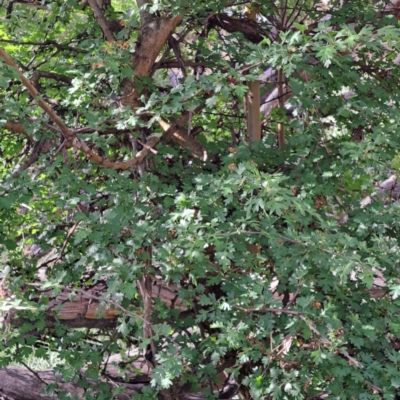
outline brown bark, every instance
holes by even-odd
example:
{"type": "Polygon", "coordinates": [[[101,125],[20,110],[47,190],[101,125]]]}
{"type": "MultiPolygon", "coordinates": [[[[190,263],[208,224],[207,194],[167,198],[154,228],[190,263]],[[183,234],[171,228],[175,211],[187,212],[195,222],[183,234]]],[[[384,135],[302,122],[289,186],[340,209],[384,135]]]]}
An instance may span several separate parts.
{"type": "Polygon", "coordinates": [[[17,73],[23,84],[27,89],[29,93],[32,97],[37,103],[50,117],[57,126],[67,142],[71,142],[74,138],[75,135],[72,134],[71,130],[68,129],[64,123],[47,103],[43,101],[40,95],[33,85],[22,73],[14,61],[4,49],[0,48],[0,58],[3,58],[6,64],[14,69],[17,73]]]}
{"type": "MultiPolygon", "coordinates": [[[[46,327],[53,328],[57,322],[70,328],[111,328],[116,326],[117,322],[117,317],[124,314],[131,315],[129,310],[126,310],[111,302],[100,305],[100,299],[106,288],[105,284],[99,284],[87,290],[78,293],[73,300],[69,300],[70,290],[66,289],[59,295],[55,298],[51,299],[45,318],[46,327]]],[[[181,319],[193,312],[182,306],[182,302],[177,298],[178,292],[177,288],[163,286],[156,284],[151,287],[152,293],[152,298],[158,298],[166,304],[170,308],[177,308],[181,310],[181,319]]],[[[384,278],[381,274],[377,274],[374,280],[374,285],[368,292],[371,298],[382,298],[387,294],[388,290],[384,278]]],[[[11,322],[11,326],[18,327],[27,322],[32,323],[32,321],[17,316],[11,322]]],[[[270,290],[275,291],[279,282],[275,279],[271,285],[270,290]]],[[[277,299],[283,298],[276,292],[273,297],[277,299]]],[[[254,253],[259,252],[258,246],[254,253]]]]}
{"type": "MultiPolygon", "coordinates": [[[[261,129],[260,106],[260,81],[247,82],[248,90],[245,97],[246,105],[247,129],[247,135],[250,142],[258,141],[261,140],[261,129]]],[[[249,19],[257,24],[257,8],[255,3],[253,3],[247,7],[247,11],[246,15],[249,19]]]]}
{"type": "MultiPolygon", "coordinates": [[[[124,79],[121,89],[122,95],[121,99],[124,104],[130,105],[132,109],[141,104],[139,98],[144,90],[141,86],[140,78],[150,76],[153,67],[157,57],[173,31],[182,19],[181,15],[174,17],[154,17],[143,10],[141,14],[143,23],[132,62],[135,73],[134,81],[124,79]]],[[[149,137],[145,148],[130,160],[113,162],[97,154],[88,146],[86,142],[77,137],[74,131],[69,129],[45,101],[41,99],[39,93],[20,71],[18,67],[6,51],[0,48],[0,55],[10,67],[15,68],[22,82],[32,96],[58,127],[67,142],[77,149],[85,153],[88,159],[104,167],[126,170],[139,165],[161,138],[156,136],[149,137]]],[[[179,144],[187,147],[195,153],[205,155],[205,150],[196,139],[182,133],[182,126],[175,124],[175,128],[170,126],[166,129],[167,142],[170,138],[176,139],[179,144]]],[[[102,24],[102,13],[95,1],[90,0],[91,7],[100,13],[99,22],[107,36],[111,35],[102,24]]],[[[11,129],[16,132],[26,133],[22,126],[18,126],[8,121],[7,129],[11,129]]],[[[114,39],[108,36],[108,40],[114,39]]],[[[184,124],[186,121],[184,116],[184,124]]]]}
{"type": "Polygon", "coordinates": [[[4,125],[4,128],[9,131],[14,133],[21,134],[25,136],[26,136],[29,141],[33,141],[33,137],[30,135],[28,133],[22,123],[15,121],[6,121],[4,125]]]}
{"type": "Polygon", "coordinates": [[[161,50],[166,43],[169,37],[182,19],[182,14],[175,17],[152,17],[145,12],[141,13],[142,19],[142,25],[136,47],[132,60],[132,64],[135,71],[135,79],[133,82],[127,79],[123,81],[121,89],[123,104],[128,105],[134,110],[136,107],[141,105],[139,98],[143,92],[143,88],[141,88],[140,78],[150,76],[154,64],[161,50]]]}
{"type": "MultiPolygon", "coordinates": [[[[77,394],[79,398],[83,398],[83,389],[75,383],[70,382],[66,383],[57,375],[52,370],[34,372],[18,367],[9,367],[0,370],[0,395],[7,396],[7,400],[30,400],[43,399],[48,400],[56,398],[56,396],[47,396],[43,395],[43,389],[46,384],[58,383],[59,387],[58,392],[65,391],[71,394],[77,394]]],[[[120,399],[124,399],[142,391],[145,386],[149,385],[151,378],[151,370],[143,355],[140,355],[138,349],[133,349],[122,356],[118,354],[113,355],[108,358],[105,368],[105,372],[101,380],[110,384],[112,388],[118,386],[123,388],[124,394],[115,398],[120,399]],[[122,378],[120,363],[125,365],[130,358],[135,360],[129,363],[129,368],[124,369],[122,378]]],[[[225,381],[225,376],[223,375],[220,380],[221,384],[213,387],[216,398],[223,399],[231,398],[237,392],[237,386],[233,381],[225,385],[221,383],[225,381]]],[[[185,386],[184,388],[180,388],[179,399],[186,400],[199,400],[203,398],[202,393],[194,394],[189,392],[189,386],[185,386]]],[[[222,371],[234,364],[235,358],[226,357],[226,362],[219,365],[218,371],[222,371]]],[[[92,380],[87,380],[91,384],[97,384],[92,380]]],[[[85,367],[81,373],[84,374],[85,367]]]]}
{"type": "Polygon", "coordinates": [[[199,156],[206,157],[206,149],[192,136],[188,134],[186,130],[182,126],[190,119],[190,113],[186,112],[181,115],[177,120],[171,120],[171,124],[161,119],[158,122],[164,131],[164,134],[162,138],[163,142],[168,143],[172,140],[176,141],[180,145],[192,151],[194,155],[199,156]]]}
{"type": "MultiPolygon", "coordinates": [[[[58,392],[64,391],[71,395],[75,395],[79,398],[84,398],[85,389],[81,387],[76,383],[70,382],[64,382],[61,377],[56,375],[51,370],[37,372],[33,373],[25,369],[16,367],[9,367],[0,370],[0,399],[2,395],[7,400],[53,400],[57,398],[56,394],[54,396],[42,394],[46,384],[58,384],[58,392]]],[[[109,383],[111,389],[118,386],[123,388],[123,394],[112,397],[117,399],[126,400],[141,392],[150,382],[150,377],[146,374],[129,374],[129,383],[123,382],[120,376],[118,376],[118,367],[111,366],[107,366],[106,375],[101,381],[109,383]]],[[[226,385],[219,391],[214,393],[217,399],[229,399],[237,392],[237,385],[231,383],[226,385]]],[[[199,400],[204,398],[201,393],[195,394],[186,392],[179,394],[179,400],[199,400]]],[[[141,369],[139,362],[135,362],[133,368],[141,369]]],[[[91,380],[88,380],[92,385],[97,383],[91,380]]]]}
{"type": "MultiPolygon", "coordinates": [[[[285,100],[284,97],[284,84],[285,78],[282,69],[278,69],[278,95],[279,107],[283,109],[284,109],[285,100]]],[[[285,144],[285,126],[283,122],[279,122],[278,125],[278,146],[279,148],[283,148],[285,144]]]]}
{"type": "MultiPolygon", "coordinates": [[[[133,109],[140,104],[139,98],[143,92],[140,81],[141,77],[149,76],[157,57],[173,31],[182,19],[181,15],[174,17],[154,17],[145,12],[141,12],[143,19],[143,23],[132,62],[135,72],[135,79],[133,82],[125,79],[121,87],[122,96],[121,98],[123,103],[129,105],[133,109]]],[[[130,160],[113,162],[95,153],[83,140],[79,139],[73,131],[68,128],[47,103],[42,100],[39,93],[20,71],[18,67],[6,51],[0,48],[0,55],[8,65],[14,68],[17,72],[22,82],[29,92],[39,105],[50,117],[58,127],[67,142],[77,149],[84,152],[90,160],[102,166],[114,169],[120,169],[125,170],[139,165],[155,145],[159,142],[161,138],[156,136],[151,136],[146,144],[146,147],[130,160]]],[[[166,130],[165,134],[172,137],[176,136],[179,143],[183,145],[188,145],[190,149],[196,153],[205,153],[203,148],[195,139],[176,132],[182,128],[180,125],[166,130]]],[[[16,129],[23,132],[19,127],[9,123],[8,128],[16,129]]]]}
{"type": "MultiPolygon", "coordinates": [[[[101,305],[102,295],[107,289],[106,285],[102,283],[94,286],[86,290],[78,290],[76,296],[70,301],[71,289],[66,288],[57,296],[52,298],[50,291],[41,295],[50,297],[48,308],[45,317],[45,321],[46,327],[50,328],[54,327],[57,322],[70,328],[111,328],[115,326],[117,322],[117,317],[122,314],[137,316],[132,312],[123,308],[111,300],[105,300],[101,305]]],[[[158,285],[153,285],[151,294],[152,298],[158,298],[162,301],[169,307],[179,308],[180,310],[185,311],[180,300],[176,299],[177,295],[177,289],[158,285]]],[[[32,321],[16,316],[11,322],[12,326],[18,327],[27,322],[33,323],[32,321]]]]}
{"type": "Polygon", "coordinates": [[[258,141],[261,140],[261,129],[260,106],[260,81],[247,82],[248,90],[245,97],[246,101],[247,127],[247,135],[250,142],[258,141]]]}
{"type": "MultiPolygon", "coordinates": [[[[247,123],[247,136],[250,142],[261,140],[261,130],[260,107],[260,81],[256,81],[252,82],[247,82],[248,90],[246,94],[246,101],[247,123]]],[[[257,11],[256,6],[253,2],[251,6],[247,6],[247,10],[246,16],[252,21],[257,22],[257,11]]]]}
{"type": "MultiPolygon", "coordinates": [[[[52,371],[41,371],[34,374],[26,369],[14,367],[8,368],[0,369],[0,394],[14,400],[34,400],[38,399],[45,400],[52,400],[57,399],[57,395],[47,395],[43,394],[43,390],[47,384],[52,384],[57,383],[58,387],[57,392],[63,391],[73,395],[74,394],[80,398],[84,398],[85,389],[81,387],[77,384],[72,382],[64,382],[60,376],[56,376],[52,371]]],[[[118,399],[125,399],[129,396],[139,393],[148,383],[114,383],[111,387],[119,386],[124,388],[124,394],[114,397],[118,399]]]]}
{"type": "Polygon", "coordinates": [[[240,32],[250,41],[254,43],[260,43],[263,39],[262,31],[257,22],[249,18],[237,19],[229,16],[225,14],[217,14],[209,19],[209,27],[212,28],[217,26],[221,28],[230,33],[240,32]]]}
{"type": "MultiPolygon", "coordinates": [[[[146,156],[150,153],[152,148],[162,139],[167,142],[166,137],[169,137],[183,147],[192,151],[195,156],[200,156],[204,157],[206,150],[193,136],[188,134],[182,126],[189,118],[189,114],[183,114],[183,117],[179,118],[173,125],[161,120],[159,123],[165,131],[164,136],[151,136],[149,137],[145,147],[129,160],[125,161],[117,161],[113,162],[105,158],[100,156],[90,149],[88,145],[82,140],[74,142],[74,146],[85,152],[88,158],[102,166],[114,169],[120,169],[125,170],[137,166],[142,163],[146,156]]],[[[24,126],[20,122],[12,121],[7,121],[4,127],[11,132],[25,135],[30,140],[33,138],[28,134],[24,126]]]]}
{"type": "Polygon", "coordinates": [[[92,9],[93,13],[103,32],[105,37],[108,42],[113,42],[115,39],[108,22],[104,16],[104,15],[99,5],[96,0],[88,0],[89,5],[92,9]]]}

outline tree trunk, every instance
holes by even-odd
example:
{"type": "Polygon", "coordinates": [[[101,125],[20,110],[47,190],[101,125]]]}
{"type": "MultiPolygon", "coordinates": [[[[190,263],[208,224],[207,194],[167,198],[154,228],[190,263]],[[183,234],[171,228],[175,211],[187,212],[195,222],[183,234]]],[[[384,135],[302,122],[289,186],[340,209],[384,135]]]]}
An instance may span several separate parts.
{"type": "MultiPolygon", "coordinates": [[[[252,142],[261,140],[261,130],[260,107],[260,81],[253,81],[247,83],[248,89],[246,96],[247,125],[247,132],[249,141],[252,142]]],[[[252,20],[256,22],[257,16],[257,11],[255,3],[252,3],[250,7],[248,7],[247,17],[252,20]]]]}

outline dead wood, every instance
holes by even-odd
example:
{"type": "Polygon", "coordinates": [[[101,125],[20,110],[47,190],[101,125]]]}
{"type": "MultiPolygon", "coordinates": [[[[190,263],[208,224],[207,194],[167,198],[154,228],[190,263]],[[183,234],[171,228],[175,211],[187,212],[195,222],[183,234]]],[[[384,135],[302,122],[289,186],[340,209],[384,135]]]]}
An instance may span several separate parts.
{"type": "MultiPolygon", "coordinates": [[[[81,387],[76,383],[70,382],[65,382],[57,375],[52,371],[39,371],[34,374],[27,370],[22,368],[12,367],[0,369],[0,394],[5,396],[14,400],[34,400],[38,399],[45,400],[52,400],[57,399],[57,395],[47,395],[43,394],[43,390],[46,384],[52,384],[57,383],[58,387],[57,392],[65,392],[72,395],[76,395],[80,398],[84,398],[85,389],[81,387]]],[[[148,383],[138,383],[134,384],[128,383],[113,383],[112,387],[119,386],[123,388],[124,394],[116,396],[117,399],[125,399],[129,396],[139,393],[148,383]]],[[[89,382],[94,383],[93,381],[88,380],[89,382]]]]}
{"type": "MultiPolygon", "coordinates": [[[[125,310],[116,303],[111,300],[103,302],[99,300],[103,294],[107,289],[106,285],[102,283],[81,291],[77,291],[77,295],[71,299],[71,290],[66,288],[56,297],[51,299],[45,317],[45,323],[47,328],[53,328],[57,323],[73,329],[80,328],[88,328],[109,329],[116,326],[118,316],[127,315],[131,315],[129,310],[125,310]]],[[[180,318],[184,318],[193,313],[192,311],[185,308],[178,296],[178,288],[163,286],[157,284],[152,286],[152,299],[158,298],[170,308],[180,309],[181,313],[180,318]]],[[[375,271],[374,285],[368,291],[370,298],[381,298],[387,295],[388,290],[383,276],[379,271],[375,271]]],[[[19,327],[26,323],[33,323],[28,319],[17,316],[11,320],[11,326],[19,327]]],[[[270,288],[274,293],[274,298],[282,300],[283,296],[276,292],[278,284],[278,280],[273,280],[270,288]]],[[[43,294],[51,297],[51,293],[48,292],[43,294]]]]}
{"type": "MultiPolygon", "coordinates": [[[[105,299],[102,303],[102,295],[106,292],[107,288],[106,283],[100,283],[88,289],[76,290],[76,295],[71,297],[72,289],[66,288],[57,296],[53,297],[50,291],[40,294],[50,298],[49,305],[44,317],[47,328],[53,328],[58,323],[71,328],[111,328],[116,325],[118,316],[124,314],[131,315],[130,311],[124,309],[112,300],[105,299]]],[[[170,308],[174,307],[179,309],[185,311],[181,301],[177,298],[178,292],[176,288],[157,285],[152,285],[152,298],[158,298],[170,308]]],[[[21,317],[16,316],[11,323],[15,327],[21,326],[25,323],[32,323],[32,321],[21,317]]]]}
{"type": "MultiPolygon", "coordinates": [[[[32,373],[26,369],[15,367],[0,369],[0,396],[4,397],[8,400],[53,400],[57,398],[57,394],[51,395],[42,394],[46,385],[58,383],[58,387],[57,392],[65,392],[71,395],[76,395],[79,399],[84,398],[85,389],[81,387],[78,383],[68,382],[64,382],[61,377],[50,370],[32,373]]],[[[111,389],[118,387],[123,388],[123,393],[112,398],[124,400],[141,392],[150,382],[150,376],[146,374],[130,374],[126,378],[129,382],[123,382],[120,376],[116,376],[117,366],[110,366],[100,381],[109,385],[111,389]]],[[[216,399],[228,399],[234,396],[238,388],[235,383],[228,383],[219,391],[214,392],[216,399]]],[[[179,397],[180,400],[191,400],[202,399],[205,397],[200,393],[196,394],[187,392],[180,392],[179,397]]],[[[88,382],[95,387],[96,382],[88,378],[88,382]]],[[[139,362],[136,362],[134,368],[139,366],[139,362]]]]}

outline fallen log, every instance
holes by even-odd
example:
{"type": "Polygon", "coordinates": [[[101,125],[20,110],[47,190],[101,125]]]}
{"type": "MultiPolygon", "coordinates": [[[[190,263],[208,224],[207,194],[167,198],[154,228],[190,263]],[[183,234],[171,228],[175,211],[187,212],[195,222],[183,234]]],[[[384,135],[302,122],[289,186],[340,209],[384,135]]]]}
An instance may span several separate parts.
{"type": "MultiPolygon", "coordinates": [[[[65,392],[72,397],[81,399],[85,398],[86,389],[81,387],[79,383],[69,382],[64,382],[59,375],[50,370],[36,372],[21,368],[15,367],[8,367],[0,370],[0,399],[4,398],[8,400],[52,400],[57,399],[57,394],[44,394],[44,388],[50,384],[57,384],[56,393],[65,392]]],[[[112,371],[107,368],[107,372],[100,382],[105,383],[112,389],[117,387],[124,392],[112,398],[124,400],[142,392],[142,391],[150,382],[150,377],[147,375],[138,375],[135,383],[135,378],[130,378],[128,382],[123,382],[117,381],[112,378],[112,371]]],[[[232,383],[228,383],[221,390],[214,393],[216,399],[228,399],[234,396],[238,388],[236,384],[232,383]]],[[[179,400],[200,400],[204,398],[203,394],[183,393],[179,395],[179,400]]],[[[88,381],[95,389],[97,382],[88,379],[88,381]]],[[[102,392],[101,387],[97,391],[102,392]]]]}
{"type": "MultiPolygon", "coordinates": [[[[8,367],[0,370],[0,395],[4,395],[7,399],[20,400],[32,400],[36,399],[47,400],[52,400],[57,399],[57,394],[44,394],[43,390],[46,385],[58,383],[57,393],[65,392],[71,395],[75,395],[79,398],[84,398],[85,389],[79,386],[79,384],[71,382],[65,382],[51,371],[41,371],[33,373],[26,369],[15,367],[8,367]]],[[[141,392],[148,383],[138,383],[134,384],[126,383],[114,383],[114,386],[117,385],[123,388],[123,394],[114,396],[118,399],[125,399],[136,394],[141,392]]]]}
{"type": "MultiPolygon", "coordinates": [[[[58,323],[73,329],[82,328],[89,328],[106,329],[115,327],[117,324],[117,318],[121,315],[127,315],[136,316],[112,300],[102,299],[103,294],[107,291],[107,287],[105,283],[100,283],[88,289],[83,289],[77,292],[77,296],[70,298],[71,290],[66,288],[57,296],[50,300],[47,312],[45,314],[45,324],[47,328],[54,328],[58,323]]],[[[182,312],[182,318],[191,312],[184,307],[181,301],[178,297],[179,288],[163,286],[157,284],[152,287],[152,299],[158,298],[170,308],[179,308],[182,312]]],[[[368,291],[370,297],[375,299],[384,297],[388,291],[383,274],[375,269],[375,274],[373,286],[368,291]]],[[[279,282],[277,279],[273,279],[270,286],[273,296],[277,300],[283,300],[283,295],[278,293],[277,289],[279,282]]],[[[16,315],[10,322],[14,327],[19,327],[26,323],[33,323],[28,319],[16,315]]],[[[138,314],[137,318],[141,318],[138,314]]]]}
{"type": "MultiPolygon", "coordinates": [[[[96,328],[101,329],[112,328],[116,326],[118,316],[124,314],[134,316],[136,315],[120,306],[117,302],[103,297],[107,289],[106,283],[99,283],[88,288],[77,290],[73,290],[69,288],[64,288],[59,295],[54,297],[50,291],[41,294],[50,298],[49,304],[44,317],[45,323],[47,328],[53,328],[58,322],[70,328],[96,328]],[[77,294],[71,297],[71,292],[75,292],[77,294]]],[[[183,311],[185,310],[180,299],[178,299],[178,289],[160,285],[154,285],[152,288],[152,297],[160,299],[163,302],[170,308],[178,308],[183,311]]],[[[19,316],[15,316],[9,321],[12,326],[19,327],[26,323],[31,323],[31,320],[19,316]]],[[[7,301],[13,302],[11,294],[9,298],[3,298],[2,305],[7,307],[7,301]]],[[[3,293],[8,293],[5,289],[3,293]]],[[[138,314],[137,318],[142,318],[138,314]]]]}
{"type": "MultiPolygon", "coordinates": [[[[50,300],[44,318],[46,328],[54,328],[58,323],[72,329],[83,328],[110,329],[116,327],[118,317],[122,315],[134,315],[129,309],[125,309],[111,299],[103,297],[107,291],[107,282],[103,281],[86,288],[75,290],[75,296],[71,297],[72,288],[64,288],[59,295],[53,296],[51,291],[40,293],[39,296],[47,296],[50,300]]],[[[386,203],[393,201],[399,201],[400,185],[395,174],[386,180],[376,184],[376,192],[365,198],[361,203],[362,209],[375,201],[386,203]]],[[[152,287],[152,299],[158,299],[165,303],[170,309],[177,308],[181,310],[180,319],[193,312],[182,307],[182,301],[178,298],[180,288],[161,284],[157,282],[152,287]]],[[[388,289],[384,275],[379,270],[374,270],[374,279],[373,286],[367,291],[371,299],[382,298],[388,294],[388,289]]],[[[31,319],[25,318],[20,315],[14,315],[7,323],[12,326],[19,327],[26,323],[32,323],[31,319]]],[[[270,289],[273,293],[273,297],[277,300],[282,300],[283,295],[277,292],[279,282],[276,278],[271,281],[270,289]]],[[[355,270],[351,279],[357,279],[355,270]]],[[[291,293],[289,301],[294,297],[291,293]]],[[[3,299],[3,304],[9,299],[3,299]]],[[[257,252],[262,250],[258,248],[257,252]]]]}

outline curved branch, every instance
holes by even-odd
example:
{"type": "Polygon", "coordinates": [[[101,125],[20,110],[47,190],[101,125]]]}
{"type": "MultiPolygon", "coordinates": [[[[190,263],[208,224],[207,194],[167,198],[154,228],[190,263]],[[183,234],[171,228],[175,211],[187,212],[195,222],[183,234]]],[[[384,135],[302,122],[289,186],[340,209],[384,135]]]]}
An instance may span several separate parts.
{"type": "Polygon", "coordinates": [[[4,49],[0,48],[0,57],[4,59],[6,64],[10,66],[15,69],[19,77],[31,96],[34,98],[37,103],[49,116],[58,127],[67,141],[72,141],[73,137],[72,133],[54,111],[46,102],[42,100],[38,92],[32,84],[22,73],[14,61],[4,49]]]}
{"type": "Polygon", "coordinates": [[[261,29],[257,22],[249,18],[237,19],[229,16],[225,14],[216,14],[209,19],[209,27],[213,28],[217,26],[221,28],[230,33],[240,32],[250,41],[254,43],[258,43],[262,41],[264,37],[261,29]]]}
{"type": "Polygon", "coordinates": [[[33,72],[32,77],[33,82],[37,82],[42,78],[52,79],[57,81],[67,83],[65,84],[71,85],[73,79],[62,74],[50,72],[48,71],[37,70],[33,72]]]}
{"type": "Polygon", "coordinates": [[[33,139],[32,135],[28,134],[28,133],[22,123],[15,121],[6,121],[3,128],[11,132],[24,135],[31,143],[33,140],[33,139]]]}
{"type": "Polygon", "coordinates": [[[152,136],[148,140],[147,145],[148,147],[139,152],[135,157],[127,161],[121,161],[113,162],[104,157],[102,157],[95,153],[89,147],[86,142],[77,137],[74,132],[69,129],[58,116],[54,111],[46,102],[42,100],[38,92],[32,84],[21,72],[16,64],[4,49],[0,48],[0,56],[5,60],[6,64],[15,69],[22,82],[30,94],[41,108],[46,112],[53,121],[59,128],[65,140],[73,145],[77,149],[85,153],[90,160],[102,166],[114,169],[121,169],[125,170],[138,165],[142,162],[145,156],[149,153],[149,149],[160,141],[160,137],[152,136]]]}
{"type": "MultiPolygon", "coordinates": [[[[86,154],[87,158],[99,165],[113,169],[119,169],[126,170],[139,165],[157,143],[160,141],[161,137],[153,135],[149,137],[145,147],[131,159],[127,161],[118,161],[114,162],[97,154],[82,140],[71,130],[67,127],[50,106],[41,98],[39,93],[32,84],[22,73],[16,64],[4,49],[0,48],[0,56],[5,60],[6,64],[15,69],[19,77],[24,85],[40,107],[44,110],[58,127],[67,143],[86,154]]],[[[156,44],[152,42],[159,39],[156,33],[162,34],[166,42],[169,32],[181,21],[181,16],[170,19],[162,19],[165,23],[154,32],[152,32],[151,39],[145,46],[141,46],[137,51],[136,58],[140,56],[144,50],[154,46],[152,53],[144,58],[136,70],[136,74],[149,75],[156,56],[161,48],[159,43],[156,44]]],[[[174,124],[170,125],[166,123],[162,124],[164,131],[163,140],[168,141],[174,138],[183,145],[188,147],[196,153],[202,153],[205,159],[206,157],[205,149],[197,141],[197,140],[182,132],[182,126],[187,122],[190,117],[190,113],[184,113],[174,124]]],[[[133,101],[132,106],[136,103],[138,93],[133,86],[133,92],[124,97],[132,97],[133,101]]]]}

